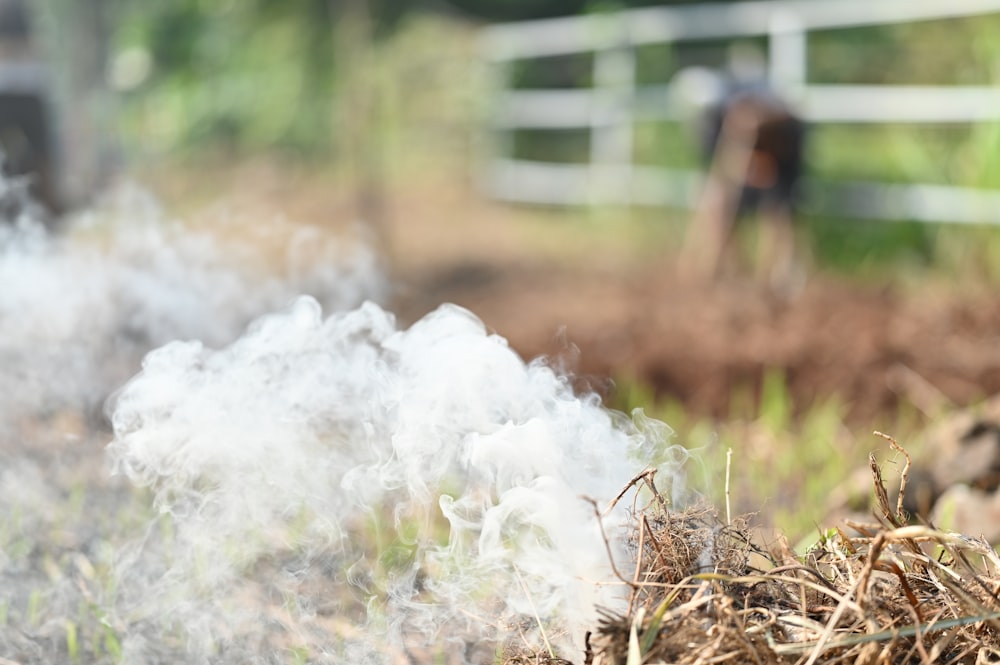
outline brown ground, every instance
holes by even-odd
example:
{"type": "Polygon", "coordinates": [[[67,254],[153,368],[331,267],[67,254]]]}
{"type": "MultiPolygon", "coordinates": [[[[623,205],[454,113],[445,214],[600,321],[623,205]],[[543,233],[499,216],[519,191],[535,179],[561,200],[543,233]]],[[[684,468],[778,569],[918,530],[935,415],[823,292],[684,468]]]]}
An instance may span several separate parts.
{"type": "MultiPolygon", "coordinates": [[[[470,308],[524,356],[555,355],[602,392],[612,390],[612,378],[636,377],[662,395],[681,399],[694,414],[726,415],[735,388],[756,388],[770,367],[784,372],[798,407],[835,394],[847,404],[852,419],[868,419],[906,402],[926,412],[951,403],[963,405],[1000,390],[1000,303],[987,289],[929,288],[858,284],[839,276],[811,273],[799,295],[790,299],[777,298],[739,274],[712,285],[689,285],[676,280],[671,256],[678,239],[677,225],[622,220],[622,233],[611,223],[580,215],[548,213],[487,203],[470,187],[428,178],[418,184],[389,188],[382,234],[394,287],[393,309],[405,324],[447,301],[470,308]]],[[[328,192],[331,175],[279,172],[271,166],[256,164],[211,182],[211,196],[220,191],[236,194],[245,205],[269,207],[294,219],[315,222],[354,217],[349,200],[328,192]]],[[[190,179],[160,180],[160,192],[168,200],[190,196],[190,179]]]]}
{"type": "Polygon", "coordinates": [[[758,386],[769,367],[781,370],[799,407],[835,393],[843,399],[854,418],[868,418],[907,401],[928,412],[944,405],[942,399],[961,405],[1000,390],[1000,346],[997,342],[1000,302],[989,298],[923,298],[901,295],[889,289],[866,288],[815,276],[798,297],[786,303],[748,282],[733,280],[706,286],[685,285],[655,271],[633,275],[568,274],[552,270],[511,269],[459,266],[448,281],[436,276],[413,276],[411,285],[417,296],[402,312],[421,311],[439,302],[456,302],[474,311],[527,358],[543,354],[567,355],[567,343],[579,348],[576,371],[601,383],[603,377],[632,376],[653,387],[658,394],[680,399],[696,412],[724,416],[735,387],[758,386]]]}

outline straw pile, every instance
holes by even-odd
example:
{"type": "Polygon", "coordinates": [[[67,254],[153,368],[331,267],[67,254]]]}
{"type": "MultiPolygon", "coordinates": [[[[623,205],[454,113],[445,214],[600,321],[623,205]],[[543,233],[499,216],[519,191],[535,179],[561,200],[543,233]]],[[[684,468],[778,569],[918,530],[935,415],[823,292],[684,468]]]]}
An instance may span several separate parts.
{"type": "MultiPolygon", "coordinates": [[[[805,555],[797,556],[784,542],[767,550],[754,543],[745,520],[720,520],[717,512],[704,505],[673,513],[656,490],[651,473],[642,474],[629,484],[649,502],[636,511],[628,542],[634,555],[634,570],[617,574],[630,589],[627,612],[606,612],[593,634],[587,635],[587,651],[580,661],[585,665],[752,663],[761,665],[801,663],[1000,663],[1000,557],[986,541],[910,523],[902,508],[909,462],[908,455],[896,504],[892,506],[878,465],[870,458],[876,498],[875,522],[831,529],[805,555]]],[[[506,665],[571,664],[552,655],[520,655],[507,658],[506,665]]],[[[907,453],[890,438],[885,437],[902,455],[907,453]]]]}

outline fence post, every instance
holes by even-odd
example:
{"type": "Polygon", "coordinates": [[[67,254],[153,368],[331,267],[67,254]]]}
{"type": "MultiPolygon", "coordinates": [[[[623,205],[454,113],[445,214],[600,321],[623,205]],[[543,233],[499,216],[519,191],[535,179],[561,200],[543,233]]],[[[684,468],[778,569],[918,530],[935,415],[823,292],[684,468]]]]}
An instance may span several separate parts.
{"type": "Polygon", "coordinates": [[[633,109],[635,85],[635,55],[624,18],[620,13],[601,17],[598,27],[602,32],[595,41],[593,80],[593,102],[590,121],[591,136],[589,177],[590,181],[590,205],[613,202],[627,203],[630,198],[623,195],[631,189],[633,150],[633,109]]]}
{"type": "Polygon", "coordinates": [[[800,17],[790,11],[776,11],[771,18],[769,28],[768,55],[769,81],[773,89],[786,99],[793,102],[800,101],[807,81],[807,32],[800,17]]]}
{"type": "Polygon", "coordinates": [[[486,130],[482,143],[486,154],[491,156],[490,162],[498,158],[503,159],[515,159],[514,134],[516,127],[504,126],[502,109],[506,106],[507,100],[514,88],[513,71],[513,60],[496,58],[491,55],[487,58],[485,71],[486,87],[491,97],[489,105],[484,111],[486,130]]]}

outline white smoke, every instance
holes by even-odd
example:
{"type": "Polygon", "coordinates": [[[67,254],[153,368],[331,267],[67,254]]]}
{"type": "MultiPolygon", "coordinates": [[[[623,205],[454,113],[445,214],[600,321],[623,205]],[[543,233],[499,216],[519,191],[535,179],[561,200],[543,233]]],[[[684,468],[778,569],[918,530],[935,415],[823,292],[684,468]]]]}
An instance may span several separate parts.
{"type": "Polygon", "coordinates": [[[0,220],[0,296],[0,393],[6,397],[0,409],[0,434],[22,420],[82,406],[91,409],[99,406],[111,390],[133,374],[144,352],[173,339],[198,338],[218,345],[232,340],[255,316],[287,305],[299,293],[311,293],[335,310],[357,306],[363,299],[378,297],[382,288],[373,253],[363,245],[314,228],[272,220],[233,220],[228,227],[194,228],[166,217],[151,197],[135,187],[124,187],[100,206],[70,223],[64,233],[52,236],[41,223],[22,211],[0,220]],[[263,256],[261,246],[274,256],[263,256]]]}
{"type": "Polygon", "coordinates": [[[185,626],[186,657],[236,663],[252,641],[256,655],[266,661],[261,626],[277,621],[290,642],[322,662],[394,662],[402,654],[429,662],[494,662],[492,653],[474,655],[471,645],[516,634],[536,648],[544,638],[579,646],[583,628],[593,624],[595,605],[613,603],[622,593],[613,583],[600,523],[582,495],[608,502],[661,443],[656,428],[639,429],[601,407],[598,398],[575,396],[567,380],[541,362],[525,364],[501,337],[489,334],[473,313],[445,305],[406,330],[398,329],[391,315],[372,303],[324,319],[317,301],[304,296],[288,311],[261,318],[235,343],[215,351],[195,342],[173,342],[148,355],[140,373],[116,395],[111,416],[116,436],[109,450],[119,470],[154,491],[155,503],[171,526],[172,540],[148,546],[123,573],[135,595],[120,598],[119,613],[145,617],[127,641],[131,662],[148,662],[166,627],[185,626]],[[159,566],[149,560],[162,545],[171,552],[159,566]]]}
{"type": "MultiPolygon", "coordinates": [[[[585,628],[593,627],[595,606],[619,600],[599,523],[585,495],[604,505],[639,468],[662,459],[665,425],[606,411],[596,396],[575,396],[568,379],[542,362],[526,363],[470,312],[447,305],[405,330],[371,300],[385,292],[375,255],[364,241],[276,219],[221,218],[208,225],[169,219],[150,196],[128,187],[53,236],[24,209],[0,224],[0,510],[0,651],[23,663],[74,662],[68,625],[95,662],[153,663],[494,663],[496,645],[509,638],[539,648],[548,639],[574,658],[585,628]],[[115,469],[145,490],[99,475],[96,407],[133,375],[108,404],[114,432],[108,455],[115,469]]],[[[619,515],[602,525],[613,541],[619,515]]],[[[684,460],[666,458],[673,472],[684,460]]]]}

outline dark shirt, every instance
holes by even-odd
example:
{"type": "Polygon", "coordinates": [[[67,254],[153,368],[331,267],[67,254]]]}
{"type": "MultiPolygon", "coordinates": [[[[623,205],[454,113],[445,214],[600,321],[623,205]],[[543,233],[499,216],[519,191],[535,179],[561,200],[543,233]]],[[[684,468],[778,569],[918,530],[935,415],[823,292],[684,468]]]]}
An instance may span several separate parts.
{"type": "Polygon", "coordinates": [[[765,205],[794,206],[797,184],[802,175],[806,126],[776,95],[763,87],[732,89],[718,104],[708,108],[703,120],[701,140],[704,160],[709,167],[715,155],[725,118],[736,109],[751,110],[758,119],[749,166],[741,193],[740,214],[746,213],[765,205]]]}

